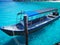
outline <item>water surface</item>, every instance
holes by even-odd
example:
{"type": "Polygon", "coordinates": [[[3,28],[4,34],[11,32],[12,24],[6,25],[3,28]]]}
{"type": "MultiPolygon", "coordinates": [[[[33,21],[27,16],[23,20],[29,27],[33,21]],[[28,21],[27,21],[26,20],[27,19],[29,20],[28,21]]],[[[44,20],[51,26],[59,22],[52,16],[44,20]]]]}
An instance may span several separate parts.
{"type": "MultiPolygon", "coordinates": [[[[60,3],[54,2],[55,3],[51,2],[0,2],[0,26],[6,26],[16,24],[16,19],[17,13],[21,11],[22,10],[23,11],[27,11],[40,9],[53,7],[54,8],[58,8],[59,14],[60,12],[60,5],[59,7],[60,3]]],[[[37,29],[38,31],[31,34],[29,34],[29,45],[52,45],[56,43],[56,42],[60,42],[60,26],[59,28],[60,24],[60,19],[56,20],[56,21],[52,23],[40,30],[37,29]]],[[[8,36],[7,34],[0,30],[0,45],[18,45],[16,41],[14,39],[16,38],[18,41],[20,45],[26,44],[25,43],[25,41],[24,36],[8,36]]],[[[44,13],[43,15],[45,15],[44,13]]],[[[40,14],[39,16],[41,16],[40,14]]],[[[35,18],[36,18],[36,17],[35,16],[35,18]]]]}

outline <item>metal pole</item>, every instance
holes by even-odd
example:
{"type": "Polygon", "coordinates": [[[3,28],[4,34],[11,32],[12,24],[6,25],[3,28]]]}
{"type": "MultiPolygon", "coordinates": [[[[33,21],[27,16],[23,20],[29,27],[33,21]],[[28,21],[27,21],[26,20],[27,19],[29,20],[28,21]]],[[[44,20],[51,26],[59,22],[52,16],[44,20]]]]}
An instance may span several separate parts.
{"type": "Polygon", "coordinates": [[[26,14],[24,17],[24,25],[25,35],[26,41],[26,45],[28,45],[28,19],[26,14]]]}

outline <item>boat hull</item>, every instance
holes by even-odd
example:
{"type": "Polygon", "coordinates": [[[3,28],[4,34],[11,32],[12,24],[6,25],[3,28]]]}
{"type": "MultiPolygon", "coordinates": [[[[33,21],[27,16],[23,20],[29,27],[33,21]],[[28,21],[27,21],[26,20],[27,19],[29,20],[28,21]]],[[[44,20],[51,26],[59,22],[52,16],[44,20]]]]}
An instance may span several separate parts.
{"type": "MultiPolygon", "coordinates": [[[[37,28],[28,29],[28,32],[29,34],[36,31],[41,29],[47,25],[57,20],[57,18],[58,20],[60,16],[58,16],[58,17],[49,21],[48,22],[36,27],[37,28]]],[[[1,28],[0,27],[1,30],[11,36],[18,35],[24,35],[25,33],[25,31],[14,31],[8,30],[1,28]]]]}

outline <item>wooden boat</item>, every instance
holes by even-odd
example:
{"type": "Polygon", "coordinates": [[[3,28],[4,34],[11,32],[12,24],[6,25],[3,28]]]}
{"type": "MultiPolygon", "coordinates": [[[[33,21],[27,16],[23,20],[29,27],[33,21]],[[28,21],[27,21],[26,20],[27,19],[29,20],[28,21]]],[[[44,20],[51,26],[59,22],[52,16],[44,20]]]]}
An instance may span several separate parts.
{"type": "MultiPolygon", "coordinates": [[[[28,32],[30,33],[36,31],[37,28],[41,28],[56,20],[60,17],[58,12],[55,12],[58,10],[54,8],[47,8],[49,9],[38,10],[34,11],[22,12],[23,14],[27,14],[28,17],[34,16],[38,14],[47,13],[45,12],[55,11],[53,13],[48,15],[49,16],[43,16],[39,18],[32,20],[29,21],[28,19],[28,25],[27,23],[28,27],[28,32]]],[[[23,20],[19,23],[14,25],[1,27],[0,29],[4,32],[11,36],[16,35],[24,34],[25,30],[24,32],[24,21],[23,20]]],[[[18,13],[18,15],[20,14],[22,13],[18,13]]]]}

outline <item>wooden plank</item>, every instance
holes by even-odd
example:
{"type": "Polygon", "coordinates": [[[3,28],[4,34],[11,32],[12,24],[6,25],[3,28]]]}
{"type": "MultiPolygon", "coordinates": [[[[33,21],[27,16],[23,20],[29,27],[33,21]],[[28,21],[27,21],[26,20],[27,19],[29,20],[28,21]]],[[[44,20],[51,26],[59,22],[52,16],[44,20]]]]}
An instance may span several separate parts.
{"type": "Polygon", "coordinates": [[[26,15],[24,17],[24,25],[25,35],[26,41],[26,45],[28,45],[28,19],[26,15]]]}

